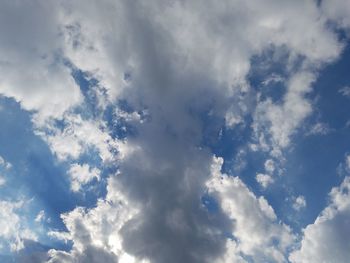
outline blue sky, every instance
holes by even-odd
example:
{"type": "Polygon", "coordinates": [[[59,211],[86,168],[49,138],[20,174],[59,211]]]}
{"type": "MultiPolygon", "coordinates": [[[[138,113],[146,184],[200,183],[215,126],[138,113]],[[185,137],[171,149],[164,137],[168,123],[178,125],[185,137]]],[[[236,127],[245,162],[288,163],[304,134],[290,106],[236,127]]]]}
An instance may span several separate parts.
{"type": "Polygon", "coordinates": [[[300,262],[347,262],[350,252],[350,73],[350,7],[346,0],[298,1],[196,1],[120,1],[113,0],[81,2],[36,0],[27,2],[3,1],[0,5],[0,116],[0,262],[75,262],[164,263],[300,262]]]}

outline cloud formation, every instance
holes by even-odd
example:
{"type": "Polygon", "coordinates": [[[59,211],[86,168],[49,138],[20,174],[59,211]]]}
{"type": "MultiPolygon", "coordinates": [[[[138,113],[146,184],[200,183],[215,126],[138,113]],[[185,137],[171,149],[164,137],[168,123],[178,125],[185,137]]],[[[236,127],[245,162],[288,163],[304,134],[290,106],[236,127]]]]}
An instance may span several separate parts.
{"type": "Polygon", "coordinates": [[[334,187],[329,194],[330,200],[329,204],[316,219],[314,223],[307,226],[303,231],[303,235],[300,248],[292,253],[289,258],[291,262],[346,262],[350,255],[349,225],[350,213],[349,191],[350,189],[350,178],[346,177],[339,187],[334,187]]]}
{"type": "MultiPolygon", "coordinates": [[[[36,134],[46,142],[59,162],[67,166],[72,190],[77,191],[95,179],[102,182],[102,167],[115,168],[107,174],[106,195],[98,198],[95,207],[78,207],[61,215],[67,231],[49,231],[50,238],[72,242],[71,250],[50,249],[43,260],[49,262],[120,262],[168,263],[239,262],[286,262],[291,248],[295,245],[296,237],[291,228],[280,220],[267,198],[255,194],[238,175],[223,173],[224,159],[216,156],[204,140],[217,140],[223,129],[248,128],[251,133],[246,146],[247,151],[268,153],[264,165],[265,173],[255,173],[257,182],[265,188],[274,181],[274,174],[283,160],[284,151],[292,144],[293,138],[314,108],[308,96],[312,91],[320,69],[338,58],[344,46],[327,22],[332,21],[340,28],[350,26],[344,1],[337,0],[345,9],[333,8],[329,1],[280,1],[276,0],[252,1],[235,0],[231,1],[117,1],[106,0],[98,1],[36,1],[29,2],[3,1],[0,11],[0,72],[0,94],[16,99],[24,110],[34,112],[32,118],[36,134]],[[283,78],[268,73],[263,85],[281,84],[283,92],[277,101],[252,85],[249,79],[254,58],[260,59],[267,69],[278,63],[283,64],[283,78]],[[84,163],[88,154],[95,155],[93,164],[84,163]],[[211,197],[211,203],[206,206],[203,202],[203,196],[211,197]]],[[[331,203],[311,226],[305,229],[300,250],[295,250],[288,258],[293,262],[306,262],[310,259],[333,257],[336,250],[338,262],[344,262],[349,250],[343,243],[348,240],[340,234],[350,216],[347,212],[348,182],[347,178],[340,187],[331,190],[331,203]],[[325,238],[333,229],[332,244],[327,251],[321,248],[325,238]]],[[[18,220],[10,203],[3,202],[2,206],[12,218],[18,220]]],[[[0,236],[16,238],[19,227],[4,231],[0,236]]],[[[299,195],[294,206],[297,211],[306,205],[305,199],[299,195]]],[[[34,236],[25,236],[34,240],[34,236]]]]}

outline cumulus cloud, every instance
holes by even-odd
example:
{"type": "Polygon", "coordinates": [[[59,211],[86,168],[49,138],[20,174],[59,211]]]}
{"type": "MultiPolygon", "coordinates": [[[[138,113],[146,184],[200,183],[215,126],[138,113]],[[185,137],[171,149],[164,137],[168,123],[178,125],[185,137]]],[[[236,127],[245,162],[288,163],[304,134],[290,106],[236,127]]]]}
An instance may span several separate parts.
{"type": "Polygon", "coordinates": [[[0,19],[0,32],[3,37],[0,43],[0,72],[1,76],[0,81],[0,94],[13,98],[20,103],[23,108],[30,111],[34,111],[38,113],[37,117],[40,122],[46,118],[52,116],[58,117],[64,112],[81,101],[81,96],[79,88],[75,83],[70,71],[64,64],[60,52],[62,40],[60,39],[59,22],[59,4],[53,1],[37,1],[19,3],[15,1],[5,1],[1,3],[0,19]]]}
{"type": "Polygon", "coordinates": [[[330,262],[347,262],[350,255],[350,232],[349,224],[350,212],[350,200],[349,196],[350,186],[350,178],[347,176],[339,187],[334,187],[329,194],[330,200],[329,204],[316,219],[314,223],[307,226],[304,230],[300,248],[291,253],[289,258],[291,262],[330,262]]]}
{"type": "Polygon", "coordinates": [[[294,242],[294,237],[290,228],[286,225],[279,223],[276,215],[273,209],[264,197],[256,197],[238,177],[231,177],[225,174],[221,174],[220,170],[223,161],[219,158],[214,158],[212,166],[212,171],[213,175],[212,179],[208,181],[209,192],[217,198],[224,212],[234,223],[231,230],[233,238],[237,239],[236,248],[238,257],[241,254],[252,257],[254,262],[285,262],[287,249],[294,242]]]}
{"type": "Polygon", "coordinates": [[[117,259],[120,258],[134,258],[125,253],[122,246],[122,240],[120,231],[124,224],[134,216],[138,211],[137,207],[132,206],[115,185],[109,184],[108,194],[105,200],[99,200],[96,207],[89,210],[79,207],[72,211],[63,215],[62,218],[69,232],[50,232],[51,237],[67,241],[68,240],[73,240],[73,248],[69,253],[52,249],[48,253],[49,258],[47,262],[87,262],[95,263],[100,262],[102,258],[108,262],[124,262],[117,259]]]}
{"type": "Polygon", "coordinates": [[[100,181],[100,173],[101,171],[99,169],[90,167],[88,164],[84,164],[80,165],[75,163],[76,164],[72,164],[68,172],[71,179],[71,186],[72,190],[76,192],[80,190],[82,186],[90,182],[95,178],[100,181]]]}

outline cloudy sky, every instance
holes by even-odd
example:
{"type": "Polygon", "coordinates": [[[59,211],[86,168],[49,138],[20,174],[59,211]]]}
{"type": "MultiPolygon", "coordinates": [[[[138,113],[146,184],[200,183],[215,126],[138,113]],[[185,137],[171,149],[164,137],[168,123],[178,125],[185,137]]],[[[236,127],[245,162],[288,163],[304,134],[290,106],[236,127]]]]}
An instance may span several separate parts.
{"type": "Polygon", "coordinates": [[[0,262],[51,263],[267,263],[281,262],[302,263],[346,263],[350,256],[350,0],[188,0],[0,0],[0,262]]]}

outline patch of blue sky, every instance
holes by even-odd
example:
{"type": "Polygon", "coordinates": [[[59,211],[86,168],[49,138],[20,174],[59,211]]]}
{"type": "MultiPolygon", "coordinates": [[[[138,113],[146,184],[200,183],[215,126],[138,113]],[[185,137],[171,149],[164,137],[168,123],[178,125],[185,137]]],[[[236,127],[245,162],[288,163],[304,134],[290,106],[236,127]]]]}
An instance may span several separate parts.
{"type": "Polygon", "coordinates": [[[264,51],[260,54],[256,55],[251,58],[251,68],[247,78],[252,89],[259,93],[261,97],[261,100],[271,99],[275,103],[281,103],[286,90],[285,81],[288,80],[288,76],[299,68],[303,60],[302,56],[293,58],[293,63],[290,58],[291,54],[283,47],[272,47],[264,51]]]}
{"type": "MultiPolygon", "coordinates": [[[[340,184],[343,178],[337,174],[337,168],[344,159],[350,148],[349,124],[350,98],[345,97],[338,91],[345,86],[350,86],[350,76],[348,72],[350,57],[350,48],[348,47],[343,53],[341,58],[336,62],[324,68],[313,85],[314,91],[308,96],[313,103],[314,113],[303,123],[301,128],[293,136],[293,142],[291,147],[285,151],[284,156],[287,160],[283,165],[283,175],[274,175],[275,183],[264,189],[257,183],[255,177],[258,171],[264,173],[264,162],[269,157],[267,153],[261,152],[245,152],[242,160],[237,160],[239,152],[251,140],[250,118],[244,120],[245,125],[238,125],[232,129],[224,126],[224,120],[219,120],[209,115],[202,114],[203,131],[204,135],[203,144],[211,149],[214,154],[224,158],[222,172],[235,176],[239,176],[255,194],[264,196],[274,209],[278,217],[297,231],[299,231],[308,224],[313,223],[315,219],[328,203],[328,194],[331,188],[340,184]],[[300,195],[306,196],[307,208],[296,212],[292,206],[295,198],[300,195]],[[324,123],[327,130],[316,134],[307,134],[316,123],[324,123]],[[243,162],[240,169],[236,169],[239,161],[243,162]]],[[[286,61],[287,57],[282,50],[277,60],[273,63],[264,60],[274,56],[270,52],[259,57],[253,58],[253,64],[249,79],[251,85],[262,93],[265,98],[269,97],[276,103],[282,100],[285,90],[284,80],[289,76],[283,65],[286,61]],[[280,76],[265,85],[266,76],[280,76]]],[[[207,208],[211,209],[213,203],[205,199],[201,200],[207,204],[207,208]]]]}
{"type": "MultiPolygon", "coordinates": [[[[313,85],[314,91],[310,96],[313,102],[315,110],[314,114],[303,123],[303,127],[293,136],[293,145],[285,154],[286,161],[284,167],[284,174],[271,187],[269,191],[264,194],[274,208],[277,216],[296,229],[300,229],[308,224],[313,223],[315,219],[328,203],[328,194],[331,188],[340,184],[343,178],[337,174],[337,168],[342,161],[344,161],[345,155],[350,150],[350,144],[349,127],[346,125],[350,117],[350,100],[339,93],[339,89],[350,84],[350,76],[348,72],[350,57],[350,48],[348,47],[343,53],[341,58],[335,63],[327,66],[319,75],[316,81],[313,85]],[[304,195],[307,201],[307,208],[299,212],[293,211],[291,207],[292,196],[304,195]],[[328,131],[308,135],[308,131],[318,122],[326,124],[328,131]]],[[[251,171],[257,171],[255,166],[251,171]]]]}
{"type": "MultiPolygon", "coordinates": [[[[128,136],[136,135],[136,128],[128,123],[126,120],[117,115],[117,111],[118,109],[126,113],[131,113],[135,111],[135,110],[126,100],[120,99],[116,102],[107,104],[103,110],[98,107],[99,103],[98,99],[102,96],[106,96],[106,90],[99,85],[98,81],[90,76],[86,73],[78,69],[71,65],[69,65],[72,71],[72,75],[76,82],[79,86],[82,93],[84,97],[84,103],[75,109],[75,112],[80,114],[84,119],[94,119],[98,117],[102,118],[102,120],[106,122],[108,129],[109,133],[113,139],[122,139],[128,136]],[[98,95],[97,90],[99,93],[98,95]]],[[[125,73],[125,81],[131,81],[131,73],[125,73]]]]}
{"type": "Polygon", "coordinates": [[[0,97],[0,104],[3,110],[0,111],[0,121],[5,129],[0,129],[0,155],[13,166],[5,172],[6,183],[0,189],[0,195],[2,199],[8,201],[29,200],[29,209],[20,209],[27,220],[27,224],[31,224],[36,225],[34,221],[39,211],[44,210],[46,215],[50,220],[44,223],[43,227],[61,230],[65,230],[65,227],[60,217],[61,214],[71,210],[78,205],[84,204],[76,199],[73,194],[69,189],[69,183],[67,179],[65,167],[58,163],[45,142],[33,132],[33,127],[30,119],[31,114],[21,109],[18,103],[11,99],[0,97]]]}
{"type": "Polygon", "coordinates": [[[93,119],[100,116],[102,113],[99,107],[99,97],[107,96],[104,88],[100,86],[98,80],[90,76],[86,73],[75,67],[70,65],[72,77],[73,77],[76,83],[80,88],[80,90],[84,97],[84,102],[80,106],[75,108],[75,112],[80,114],[84,119],[92,118],[93,119]]]}
{"type": "Polygon", "coordinates": [[[145,119],[144,113],[141,111],[134,108],[128,101],[124,100],[119,100],[113,105],[108,105],[103,114],[103,119],[107,124],[109,131],[110,136],[114,139],[118,139],[120,140],[124,139],[128,137],[133,137],[137,136],[138,132],[137,127],[128,121],[125,117],[118,115],[118,110],[119,110],[127,114],[133,114],[131,113],[136,112],[142,117],[140,118],[145,119]]]}
{"type": "Polygon", "coordinates": [[[71,242],[66,243],[62,243],[62,242],[52,245],[53,243],[49,245],[34,241],[30,240],[24,240],[24,248],[21,250],[17,252],[8,254],[1,254],[0,257],[0,262],[2,263],[6,263],[29,262],[35,262],[32,260],[38,260],[38,255],[42,255],[42,258],[46,258],[46,252],[52,248],[59,249],[63,251],[69,251],[71,248],[72,244],[69,243],[71,242]]]}
{"type": "Polygon", "coordinates": [[[201,201],[202,203],[206,208],[209,213],[218,213],[220,209],[219,204],[218,205],[217,200],[208,194],[204,194],[201,198],[201,201]]]}
{"type": "Polygon", "coordinates": [[[346,126],[350,118],[350,99],[343,96],[339,91],[342,87],[350,85],[350,77],[349,73],[350,61],[350,47],[347,47],[338,61],[323,70],[314,84],[314,107],[316,107],[316,113],[306,121],[305,126],[308,127],[318,122],[326,123],[329,127],[329,131],[325,134],[316,134],[308,136],[298,134],[294,139],[294,146],[290,152],[285,156],[287,158],[285,179],[287,184],[297,192],[305,195],[306,199],[309,204],[307,209],[303,212],[301,220],[303,224],[311,223],[327,203],[328,199],[327,195],[332,187],[339,185],[343,179],[337,172],[337,168],[344,159],[350,148],[350,127],[346,126]]]}

